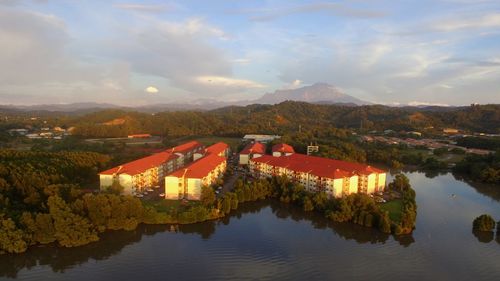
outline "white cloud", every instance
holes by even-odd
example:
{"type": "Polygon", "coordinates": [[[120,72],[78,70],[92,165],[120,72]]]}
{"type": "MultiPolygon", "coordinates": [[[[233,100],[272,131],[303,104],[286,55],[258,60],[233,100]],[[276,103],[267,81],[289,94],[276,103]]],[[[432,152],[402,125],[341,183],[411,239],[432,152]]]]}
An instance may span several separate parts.
{"type": "Polygon", "coordinates": [[[492,13],[488,14],[474,17],[456,17],[449,19],[442,20],[432,24],[432,29],[440,31],[452,31],[465,29],[476,28],[495,28],[500,27],[500,13],[492,13]]]}
{"type": "Polygon", "coordinates": [[[226,87],[242,89],[261,88],[267,87],[266,86],[256,82],[248,80],[231,78],[227,77],[217,76],[201,76],[196,78],[197,82],[204,85],[209,86],[226,87]]]}
{"type": "Polygon", "coordinates": [[[448,104],[442,103],[433,103],[417,101],[412,101],[408,103],[408,105],[413,106],[442,106],[446,107],[451,105],[448,104]]]}
{"type": "Polygon", "coordinates": [[[146,88],[145,91],[146,92],[151,94],[155,94],[159,92],[159,91],[156,87],[152,86],[150,86],[146,88]]]}
{"type": "Polygon", "coordinates": [[[269,21],[296,14],[313,13],[328,13],[333,15],[354,18],[374,18],[383,17],[386,15],[384,12],[372,10],[362,9],[351,7],[345,4],[337,3],[311,3],[307,4],[293,6],[272,8],[237,10],[229,11],[230,13],[241,14],[250,14],[250,20],[255,21],[269,21]]]}
{"type": "Polygon", "coordinates": [[[452,89],[453,87],[453,86],[446,84],[440,84],[439,86],[442,88],[448,89],[452,89]]]}
{"type": "Polygon", "coordinates": [[[248,64],[252,61],[250,59],[244,58],[237,58],[239,59],[234,59],[232,62],[234,63],[241,64],[245,65],[243,64],[248,64]]]}
{"type": "Polygon", "coordinates": [[[161,12],[169,11],[175,9],[171,6],[163,4],[148,4],[126,3],[116,3],[118,4],[113,4],[113,7],[120,9],[133,11],[136,12],[158,13],[163,13],[161,12]]]}
{"type": "Polygon", "coordinates": [[[295,89],[300,87],[301,86],[303,81],[299,80],[300,79],[296,79],[294,80],[290,83],[284,86],[283,89],[295,89]]]}

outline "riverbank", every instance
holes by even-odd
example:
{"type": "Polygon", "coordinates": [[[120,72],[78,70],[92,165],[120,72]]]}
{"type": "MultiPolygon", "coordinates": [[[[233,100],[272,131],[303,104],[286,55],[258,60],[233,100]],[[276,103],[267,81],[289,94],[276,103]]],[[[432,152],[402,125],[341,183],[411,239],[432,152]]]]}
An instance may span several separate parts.
{"type": "Polygon", "coordinates": [[[223,218],[232,211],[237,210],[240,203],[253,202],[271,198],[276,199],[283,203],[302,207],[305,212],[316,212],[333,221],[340,222],[349,222],[368,227],[376,228],[382,232],[397,235],[410,233],[413,229],[416,216],[416,211],[406,194],[407,188],[404,181],[390,184],[391,188],[400,194],[399,204],[388,208],[376,203],[369,195],[355,194],[340,198],[329,198],[323,193],[313,194],[305,191],[302,186],[291,183],[285,178],[275,178],[250,182],[236,181],[234,191],[226,193],[220,198],[216,198],[211,188],[206,189],[201,201],[182,201],[162,200],[154,203],[127,196],[119,196],[111,194],[87,194],[70,206],[57,196],[49,199],[50,214],[25,215],[21,220],[27,230],[18,229],[12,221],[3,220],[4,230],[12,238],[8,247],[2,247],[3,251],[9,253],[21,253],[27,250],[29,246],[54,243],[66,247],[81,246],[99,240],[99,233],[109,230],[133,230],[140,224],[191,224],[223,218]],[[414,214],[408,214],[408,210],[415,210],[414,214]],[[71,209],[81,209],[75,214],[71,209]],[[83,225],[76,222],[84,220],[83,225]]]}

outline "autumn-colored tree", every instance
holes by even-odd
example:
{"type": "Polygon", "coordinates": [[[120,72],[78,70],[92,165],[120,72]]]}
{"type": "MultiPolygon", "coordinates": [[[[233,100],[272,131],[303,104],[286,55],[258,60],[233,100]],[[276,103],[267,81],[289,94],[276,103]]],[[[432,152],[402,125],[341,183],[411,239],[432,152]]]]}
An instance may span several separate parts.
{"type": "Polygon", "coordinates": [[[96,241],[99,239],[89,220],[73,213],[67,203],[57,196],[50,196],[48,202],[49,212],[54,222],[55,236],[58,242],[61,246],[70,247],[78,246],[86,244],[90,242],[96,241]]]}

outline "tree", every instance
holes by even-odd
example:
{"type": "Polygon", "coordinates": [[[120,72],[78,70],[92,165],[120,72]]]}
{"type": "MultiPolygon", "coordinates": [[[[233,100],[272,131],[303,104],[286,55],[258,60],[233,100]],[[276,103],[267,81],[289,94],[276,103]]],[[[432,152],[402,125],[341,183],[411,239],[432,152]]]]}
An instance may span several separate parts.
{"type": "Polygon", "coordinates": [[[483,231],[492,232],[495,227],[495,222],[493,218],[490,215],[486,214],[479,215],[481,216],[475,218],[473,222],[473,230],[478,231],[483,231]]]}
{"type": "Polygon", "coordinates": [[[390,233],[391,231],[391,220],[390,220],[388,212],[386,211],[387,212],[383,212],[383,213],[380,217],[378,227],[379,230],[385,233],[390,233]]]}
{"type": "Polygon", "coordinates": [[[314,206],[312,200],[308,197],[310,196],[305,196],[304,199],[303,203],[303,207],[304,211],[312,211],[314,210],[314,206]]]}
{"type": "Polygon", "coordinates": [[[58,196],[50,196],[48,202],[49,212],[54,222],[55,232],[55,236],[58,242],[61,246],[70,247],[78,246],[86,244],[90,242],[97,241],[98,237],[90,222],[84,217],[74,214],[69,206],[58,196]]]}
{"type": "Polygon", "coordinates": [[[398,174],[394,179],[388,186],[391,189],[402,192],[407,190],[410,187],[410,183],[408,178],[403,174],[398,174]]]}
{"type": "Polygon", "coordinates": [[[27,243],[23,239],[23,231],[17,228],[14,222],[11,218],[6,218],[2,215],[0,215],[0,254],[5,252],[10,253],[21,253],[27,250],[27,243]]]}
{"type": "Polygon", "coordinates": [[[52,218],[50,214],[38,213],[33,216],[32,213],[24,212],[21,217],[21,224],[26,228],[26,234],[30,236],[30,244],[40,243],[41,244],[47,244],[55,241],[55,230],[52,218]]]}
{"type": "Polygon", "coordinates": [[[109,191],[110,193],[118,195],[122,194],[124,188],[120,183],[118,179],[114,179],[111,186],[110,185],[109,191]]]}
{"type": "Polygon", "coordinates": [[[213,205],[216,199],[215,193],[212,187],[208,186],[202,186],[200,200],[204,206],[208,207],[213,205]]]}

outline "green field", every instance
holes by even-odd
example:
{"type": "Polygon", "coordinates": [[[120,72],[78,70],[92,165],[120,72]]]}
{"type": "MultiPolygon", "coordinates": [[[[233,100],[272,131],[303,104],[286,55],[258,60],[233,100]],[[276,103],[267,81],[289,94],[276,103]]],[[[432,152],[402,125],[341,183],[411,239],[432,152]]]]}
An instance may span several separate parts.
{"type": "Polygon", "coordinates": [[[158,199],[153,201],[151,200],[142,200],[144,206],[154,207],[153,208],[160,212],[169,212],[183,207],[192,206],[196,205],[201,203],[198,201],[187,201],[187,203],[183,204],[181,200],[174,200],[158,199]]]}
{"type": "Polygon", "coordinates": [[[384,203],[380,206],[382,210],[384,210],[389,212],[389,216],[392,221],[399,222],[401,218],[402,208],[402,200],[400,199],[395,199],[388,202],[384,203]]]}

